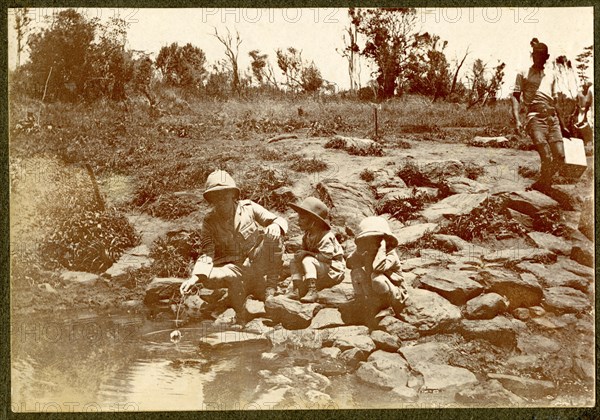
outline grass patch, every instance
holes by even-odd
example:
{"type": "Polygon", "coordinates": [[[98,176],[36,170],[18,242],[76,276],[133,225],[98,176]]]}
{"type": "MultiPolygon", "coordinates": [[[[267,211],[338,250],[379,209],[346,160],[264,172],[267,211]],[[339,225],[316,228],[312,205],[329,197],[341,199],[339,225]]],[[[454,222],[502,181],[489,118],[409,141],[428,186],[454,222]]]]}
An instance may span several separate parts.
{"type": "Polygon", "coordinates": [[[320,172],[325,170],[328,168],[328,164],[324,161],[315,157],[311,158],[305,158],[301,156],[295,156],[289,168],[297,172],[310,173],[320,172]]]}
{"type": "Polygon", "coordinates": [[[370,182],[374,181],[375,177],[375,175],[373,171],[367,168],[366,167],[359,175],[360,179],[366,182],[370,182]]]}
{"type": "Polygon", "coordinates": [[[555,209],[548,209],[550,210],[541,211],[537,213],[532,217],[533,223],[533,230],[548,233],[557,236],[563,236],[567,233],[566,231],[567,229],[564,223],[563,223],[561,214],[559,210],[555,209]]]}
{"type": "Polygon", "coordinates": [[[471,162],[468,162],[464,164],[464,172],[466,177],[472,180],[476,180],[482,175],[485,173],[485,169],[481,166],[471,162]]]}
{"type": "Polygon", "coordinates": [[[406,222],[408,220],[413,219],[416,214],[423,209],[425,204],[429,201],[426,193],[422,191],[418,191],[414,187],[409,198],[395,198],[381,202],[376,204],[375,211],[378,215],[385,214],[389,214],[393,217],[402,222],[406,222]]]}
{"type": "Polygon", "coordinates": [[[149,206],[147,211],[150,215],[168,220],[174,220],[188,215],[197,210],[199,207],[196,203],[186,198],[177,196],[173,194],[167,194],[163,196],[149,206]]]}
{"type": "Polygon", "coordinates": [[[362,156],[375,156],[380,157],[384,155],[383,149],[381,145],[376,143],[372,143],[367,147],[357,147],[353,145],[346,148],[347,152],[351,155],[362,156]]]}
{"type": "Polygon", "coordinates": [[[287,172],[278,170],[271,168],[260,168],[249,172],[239,185],[243,195],[241,196],[256,202],[268,209],[273,209],[281,211],[286,211],[289,203],[295,199],[292,193],[282,188],[292,185],[292,181],[287,172]]]}
{"type": "Polygon", "coordinates": [[[415,162],[408,161],[398,170],[397,175],[405,182],[407,186],[430,186],[430,182],[428,178],[423,174],[417,164],[413,163],[415,162]]]}
{"type": "Polygon", "coordinates": [[[150,252],[150,257],[154,259],[152,269],[156,276],[161,277],[175,277],[184,278],[189,277],[192,267],[199,255],[201,238],[200,230],[194,230],[190,231],[180,231],[166,237],[160,238],[154,242],[150,252]]]}

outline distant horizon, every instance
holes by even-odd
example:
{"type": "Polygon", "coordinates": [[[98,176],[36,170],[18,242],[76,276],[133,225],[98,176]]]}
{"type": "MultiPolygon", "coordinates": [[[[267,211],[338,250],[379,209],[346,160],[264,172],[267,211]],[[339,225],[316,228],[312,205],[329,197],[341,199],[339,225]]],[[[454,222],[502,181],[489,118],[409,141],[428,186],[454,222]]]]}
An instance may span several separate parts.
{"type": "MultiPolygon", "coordinates": [[[[224,57],[223,46],[212,36],[215,28],[221,33],[238,30],[242,40],[239,56],[241,74],[247,71],[250,64],[249,51],[256,49],[268,55],[279,81],[283,78],[275,60],[275,49],[293,47],[301,51],[306,60],[315,62],[325,80],[335,83],[341,91],[350,87],[346,60],[336,51],[344,48],[342,39],[344,28],[349,22],[347,8],[236,9],[232,8],[160,9],[131,9],[75,8],[87,18],[97,17],[104,21],[118,15],[130,24],[127,36],[127,47],[132,50],[143,51],[156,57],[161,47],[176,42],[180,44],[190,43],[202,49],[206,55],[208,67],[224,57]]],[[[506,63],[504,82],[497,97],[502,98],[509,94],[517,71],[530,65],[530,40],[535,37],[548,45],[552,60],[563,54],[575,64],[574,59],[586,47],[593,44],[593,7],[529,8],[417,8],[417,31],[433,33],[449,43],[444,51],[452,69],[468,48],[470,52],[460,73],[461,80],[470,69],[474,60],[480,58],[491,69],[500,62],[506,63]]],[[[16,53],[13,9],[9,9],[8,48],[10,70],[16,68],[16,53]]],[[[32,26],[42,27],[42,17],[66,8],[31,8],[32,26]]],[[[361,61],[361,85],[365,87],[373,71],[363,57],[361,61]]],[[[587,76],[593,81],[593,57],[587,76]]],[[[28,57],[25,53],[20,61],[25,62],[28,57]]]]}

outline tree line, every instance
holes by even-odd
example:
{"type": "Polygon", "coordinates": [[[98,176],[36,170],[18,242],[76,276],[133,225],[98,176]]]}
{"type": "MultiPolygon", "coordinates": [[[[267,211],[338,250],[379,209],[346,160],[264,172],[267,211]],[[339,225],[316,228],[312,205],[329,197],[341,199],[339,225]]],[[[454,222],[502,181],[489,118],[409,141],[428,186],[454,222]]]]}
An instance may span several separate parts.
{"type": "MultiPolygon", "coordinates": [[[[123,19],[113,18],[104,23],[96,19],[88,19],[73,9],[64,10],[53,16],[49,26],[33,33],[26,8],[17,9],[15,16],[15,29],[17,40],[17,69],[11,76],[11,88],[33,97],[64,101],[94,100],[100,98],[122,100],[132,94],[145,96],[151,105],[156,102],[156,89],[159,84],[181,88],[189,93],[224,98],[233,94],[242,96],[253,90],[277,92],[310,93],[335,90],[334,84],[325,80],[315,63],[303,57],[302,52],[292,46],[276,50],[274,55],[275,69],[268,54],[259,50],[249,51],[250,67],[242,70],[239,64],[240,46],[244,43],[238,31],[221,33],[215,28],[212,35],[224,50],[224,57],[209,66],[204,51],[190,43],[183,45],[176,43],[163,46],[154,60],[147,53],[126,48],[128,24],[123,19]],[[29,60],[21,65],[21,54],[25,49],[29,50],[29,60]]],[[[463,69],[469,50],[451,67],[445,52],[448,42],[436,35],[417,31],[417,11],[413,8],[348,8],[349,23],[342,36],[344,46],[336,51],[347,60],[350,89],[343,94],[365,100],[381,100],[405,94],[420,94],[432,99],[466,103],[470,107],[494,101],[503,82],[505,64],[500,61],[491,67],[480,59],[474,59],[469,72],[463,69]],[[368,61],[374,70],[369,81],[363,86],[361,82],[361,59],[368,61]]],[[[591,53],[588,48],[577,58],[579,74],[584,76],[591,53]]]]}

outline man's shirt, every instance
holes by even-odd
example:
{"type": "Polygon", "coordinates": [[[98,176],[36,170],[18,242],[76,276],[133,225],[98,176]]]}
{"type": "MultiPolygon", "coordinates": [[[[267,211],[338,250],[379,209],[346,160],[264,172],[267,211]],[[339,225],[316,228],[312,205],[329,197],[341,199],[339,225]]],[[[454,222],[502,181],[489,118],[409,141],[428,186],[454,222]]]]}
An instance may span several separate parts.
{"type": "Polygon", "coordinates": [[[522,102],[530,109],[553,107],[554,99],[557,93],[556,88],[556,79],[554,73],[550,70],[545,69],[541,70],[537,69],[532,66],[528,70],[517,73],[514,91],[516,93],[521,93],[522,102]]]}

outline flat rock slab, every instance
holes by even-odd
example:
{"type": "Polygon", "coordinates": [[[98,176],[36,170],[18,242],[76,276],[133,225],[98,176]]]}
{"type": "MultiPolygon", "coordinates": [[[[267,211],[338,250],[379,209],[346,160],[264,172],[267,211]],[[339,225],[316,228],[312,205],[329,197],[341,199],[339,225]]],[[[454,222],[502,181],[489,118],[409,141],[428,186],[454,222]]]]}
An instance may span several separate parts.
{"type": "Polygon", "coordinates": [[[420,165],[419,169],[422,175],[432,184],[439,184],[449,177],[456,176],[460,176],[464,175],[465,169],[465,165],[459,160],[436,160],[434,161],[426,162],[420,165]]]}
{"type": "Polygon", "coordinates": [[[245,303],[245,308],[248,314],[252,316],[253,317],[258,317],[266,315],[265,305],[264,302],[254,299],[248,298],[245,303]]]}
{"type": "Polygon", "coordinates": [[[451,348],[449,344],[433,341],[414,345],[401,347],[398,351],[407,361],[410,366],[415,366],[419,363],[424,363],[447,364],[451,352],[451,348]]]}
{"type": "Polygon", "coordinates": [[[574,246],[571,251],[570,258],[580,264],[590,267],[594,267],[594,257],[593,253],[591,249],[585,246],[574,246]]]}
{"type": "Polygon", "coordinates": [[[221,331],[212,333],[202,336],[201,343],[212,347],[231,346],[238,346],[242,347],[255,345],[263,347],[268,347],[270,343],[267,337],[263,335],[244,331],[221,331]]]}
{"type": "Polygon", "coordinates": [[[549,250],[557,254],[569,256],[572,249],[572,245],[564,239],[547,233],[539,232],[531,232],[527,234],[532,241],[539,247],[549,250]]]}
{"type": "Polygon", "coordinates": [[[400,320],[392,316],[385,316],[379,323],[379,328],[388,333],[402,340],[414,340],[419,338],[419,334],[418,329],[414,326],[406,322],[400,320]]]}
{"type": "Polygon", "coordinates": [[[558,313],[578,313],[587,311],[591,306],[591,302],[587,295],[580,291],[569,287],[551,287],[543,291],[544,295],[543,304],[544,308],[550,311],[558,313]]]}
{"type": "Polygon", "coordinates": [[[324,308],[317,312],[310,325],[310,328],[317,329],[341,326],[345,324],[342,319],[341,314],[338,309],[334,308],[324,308]]]}
{"type": "Polygon", "coordinates": [[[372,339],[367,335],[355,335],[357,336],[342,337],[338,338],[334,341],[333,346],[339,348],[343,351],[353,348],[356,348],[363,351],[369,353],[375,350],[376,346],[372,339]]]}
{"type": "Polygon", "coordinates": [[[369,332],[369,328],[365,326],[361,325],[346,325],[337,327],[325,328],[318,330],[321,337],[324,345],[331,346],[338,338],[342,338],[361,335],[364,336],[368,336],[369,332]]]}
{"type": "Polygon", "coordinates": [[[396,173],[398,169],[394,166],[388,166],[381,168],[374,171],[374,180],[371,184],[378,190],[381,188],[407,188],[406,184],[396,173]]]}
{"type": "Polygon", "coordinates": [[[507,298],[509,302],[509,309],[534,306],[541,302],[543,295],[542,287],[536,277],[528,273],[519,273],[488,269],[479,272],[481,281],[489,291],[494,292],[507,298]]]}
{"type": "Polygon", "coordinates": [[[412,367],[412,369],[420,373],[423,377],[424,383],[422,389],[429,390],[442,390],[450,388],[455,388],[471,384],[477,383],[478,381],[474,374],[467,369],[444,364],[438,364],[421,362],[412,367]]]}
{"type": "Polygon", "coordinates": [[[280,295],[268,299],[265,304],[266,313],[268,317],[279,322],[287,329],[300,329],[307,328],[310,324],[312,319],[321,306],[316,303],[302,303],[284,296],[280,295]]]}
{"type": "Polygon", "coordinates": [[[464,177],[451,177],[446,180],[446,183],[449,193],[454,194],[474,194],[483,193],[489,191],[489,187],[478,182],[474,180],[464,177]]]}
{"type": "Polygon", "coordinates": [[[486,407],[495,406],[501,406],[520,405],[525,403],[525,400],[505,389],[499,381],[495,380],[490,380],[469,385],[464,387],[455,394],[455,402],[462,403],[472,406],[476,406],[481,405],[486,407]]]}
{"type": "Polygon", "coordinates": [[[370,352],[365,351],[358,348],[352,348],[342,352],[340,356],[340,360],[342,360],[349,368],[353,370],[357,368],[361,362],[366,361],[370,353],[370,352]]]}
{"type": "Polygon", "coordinates": [[[402,320],[416,327],[419,332],[427,333],[450,327],[461,319],[461,314],[460,309],[441,296],[434,292],[418,289],[413,289],[409,294],[405,307],[398,317],[402,320]]]}
{"type": "Polygon", "coordinates": [[[354,289],[352,283],[349,281],[345,281],[332,287],[320,290],[317,294],[317,302],[322,304],[326,306],[330,306],[337,307],[350,303],[354,298],[354,289]]]}
{"type": "Polygon", "coordinates": [[[556,353],[561,350],[561,345],[556,341],[541,335],[520,335],[517,340],[517,348],[525,355],[534,355],[538,356],[542,354],[556,353]]]}
{"type": "Polygon", "coordinates": [[[402,270],[406,272],[411,271],[417,268],[426,268],[439,265],[440,263],[439,261],[433,260],[426,258],[416,257],[401,260],[401,266],[402,270]]]}
{"type": "Polygon", "coordinates": [[[438,246],[441,246],[443,251],[451,253],[463,250],[473,249],[474,245],[457,236],[453,235],[439,234],[434,234],[433,239],[437,242],[438,246]]]}
{"type": "Polygon", "coordinates": [[[549,265],[527,262],[523,262],[516,265],[520,270],[528,272],[536,276],[545,287],[571,287],[584,292],[588,290],[590,280],[579,276],[571,272],[554,265],[549,265]]]}
{"type": "Polygon", "coordinates": [[[381,330],[373,330],[370,336],[374,343],[377,349],[386,351],[393,352],[397,351],[400,346],[400,341],[397,337],[386,332],[381,330]]]}
{"type": "Polygon", "coordinates": [[[475,194],[465,193],[452,195],[430,206],[421,212],[421,215],[429,222],[436,222],[448,215],[452,216],[459,215],[463,215],[471,213],[474,209],[478,207],[488,198],[488,194],[484,193],[475,194]]]}
{"type": "Polygon", "coordinates": [[[463,305],[468,300],[480,294],[483,290],[483,286],[471,279],[473,273],[462,271],[454,271],[446,269],[441,269],[429,273],[419,279],[422,288],[438,293],[455,305],[463,305]]]}
{"type": "Polygon", "coordinates": [[[529,216],[525,214],[515,210],[509,208],[507,209],[508,213],[508,217],[509,216],[511,220],[515,221],[522,225],[525,229],[532,230],[533,228],[533,219],[529,216]]]}
{"type": "Polygon", "coordinates": [[[438,227],[438,223],[423,223],[404,227],[395,232],[394,233],[398,240],[400,246],[407,245],[416,241],[422,238],[427,233],[436,231],[438,227]]]}
{"type": "Polygon", "coordinates": [[[463,336],[468,339],[484,339],[494,344],[505,346],[514,346],[516,343],[516,336],[518,332],[523,330],[527,327],[522,321],[516,320],[510,320],[502,315],[489,320],[462,320],[460,327],[460,331],[463,336]]]}
{"type": "Polygon", "coordinates": [[[502,385],[506,389],[521,397],[532,399],[541,399],[547,396],[555,394],[556,388],[553,382],[510,375],[492,373],[488,373],[488,378],[498,380],[502,385]]]}
{"type": "Polygon", "coordinates": [[[407,362],[399,354],[377,350],[370,355],[366,362],[362,363],[359,367],[356,373],[359,378],[365,383],[385,389],[392,389],[398,387],[406,387],[410,374],[407,362]]]}
{"type": "Polygon", "coordinates": [[[89,286],[94,285],[100,278],[100,276],[96,274],[86,272],[74,271],[63,271],[60,275],[61,280],[73,284],[79,284],[89,286]]]}
{"type": "Polygon", "coordinates": [[[496,293],[486,293],[469,300],[466,305],[464,312],[465,318],[470,319],[491,319],[504,312],[508,309],[508,303],[507,299],[496,293]]]}
{"type": "MultiPolygon", "coordinates": [[[[146,255],[142,255],[130,254],[131,250],[126,252],[107,270],[106,270],[105,274],[111,277],[118,277],[124,275],[129,271],[133,271],[141,269],[141,268],[150,266],[153,262],[153,259],[146,255]]],[[[138,252],[137,247],[132,249],[134,252],[138,252]]]]}
{"type": "Polygon", "coordinates": [[[483,260],[486,262],[507,263],[516,264],[523,261],[546,262],[544,263],[556,262],[557,256],[555,253],[546,249],[538,248],[514,248],[510,249],[499,250],[487,253],[483,256],[483,260]]]}
{"type": "Polygon", "coordinates": [[[575,261],[568,258],[559,258],[557,262],[560,266],[560,267],[577,275],[583,277],[590,279],[594,279],[594,272],[593,268],[580,264],[575,261]]]}
{"type": "Polygon", "coordinates": [[[472,146],[481,147],[508,147],[509,141],[507,137],[501,136],[491,137],[479,136],[475,136],[470,143],[472,146]]]}
{"type": "Polygon", "coordinates": [[[558,208],[559,203],[541,192],[534,190],[528,191],[514,191],[506,195],[508,199],[507,206],[508,207],[515,210],[530,216],[533,216],[540,211],[554,209],[558,208]]]}
{"type": "Polygon", "coordinates": [[[176,278],[154,278],[146,287],[145,292],[144,303],[148,305],[156,304],[163,299],[169,299],[176,293],[177,293],[182,283],[186,279],[176,278]]]}
{"type": "Polygon", "coordinates": [[[337,226],[342,227],[346,226],[355,232],[361,220],[366,217],[375,215],[373,205],[374,199],[373,195],[366,184],[362,183],[343,183],[336,179],[327,179],[318,183],[315,188],[317,195],[330,209],[330,216],[333,223],[337,226]]]}

